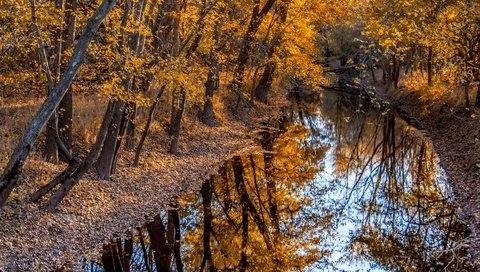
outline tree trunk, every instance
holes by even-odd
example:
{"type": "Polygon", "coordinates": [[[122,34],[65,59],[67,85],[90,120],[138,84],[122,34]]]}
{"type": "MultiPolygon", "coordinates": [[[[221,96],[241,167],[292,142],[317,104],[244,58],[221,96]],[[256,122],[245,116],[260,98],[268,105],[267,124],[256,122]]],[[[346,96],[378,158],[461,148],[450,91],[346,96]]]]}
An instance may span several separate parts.
{"type": "MultiPolygon", "coordinates": [[[[61,102],[58,109],[58,130],[60,138],[69,152],[71,152],[73,145],[73,138],[72,134],[73,124],[73,96],[71,87],[68,89],[61,102]]],[[[62,52],[70,49],[73,47],[76,33],[76,17],[75,13],[78,5],[77,0],[66,0],[65,5],[65,9],[66,15],[65,20],[66,24],[64,32],[64,43],[62,47],[62,52]]],[[[67,158],[60,152],[60,159],[65,162],[67,161],[67,158]]]]}
{"type": "Polygon", "coordinates": [[[150,108],[146,124],[140,140],[136,150],[134,162],[133,166],[136,167],[139,165],[139,158],[143,148],[144,143],[148,134],[155,110],[160,98],[163,94],[165,89],[165,85],[163,86],[162,86],[153,102],[152,106],[150,108]]]}
{"type": "Polygon", "coordinates": [[[211,203],[212,205],[212,185],[214,181],[214,175],[209,180],[203,183],[201,191],[202,196],[203,208],[203,257],[202,262],[200,268],[200,272],[204,272],[205,267],[208,272],[213,272],[216,270],[213,262],[211,248],[210,243],[211,235],[213,232],[212,219],[213,219],[211,203]]]}
{"type": "Polygon", "coordinates": [[[115,110],[113,114],[112,122],[109,124],[108,133],[105,140],[101,153],[96,163],[96,167],[97,173],[100,179],[109,180],[112,172],[115,156],[117,150],[118,138],[121,127],[122,117],[123,117],[125,102],[118,100],[114,102],[115,104],[115,110]]]}
{"type": "MultiPolygon", "coordinates": [[[[213,96],[215,92],[219,89],[219,78],[218,63],[215,56],[208,74],[208,78],[205,84],[205,98],[203,111],[201,117],[201,122],[209,126],[214,126],[217,122],[215,114],[213,108],[213,96]]],[[[211,53],[214,54],[216,53],[211,53]]]]}
{"type": "Polygon", "coordinates": [[[47,123],[45,135],[45,139],[44,152],[45,159],[49,162],[56,164],[59,162],[59,158],[58,149],[56,141],[56,136],[58,132],[58,119],[55,113],[50,117],[50,118],[47,123]]]}
{"type": "Polygon", "coordinates": [[[8,197],[15,186],[22,171],[26,160],[31,151],[32,147],[40,132],[50,117],[55,111],[66,92],[70,86],[75,76],[83,61],[84,56],[89,45],[99,26],[106,16],[112,9],[117,0],[103,0],[95,12],[90,18],[86,25],[82,34],[77,43],[73,54],[70,60],[66,70],[62,77],[30,122],[21,139],[11,157],[0,179],[0,208],[4,205],[8,197]]]}
{"type": "Polygon", "coordinates": [[[255,89],[254,92],[254,97],[263,103],[267,104],[268,92],[270,91],[273,80],[273,77],[276,69],[276,65],[272,62],[268,63],[264,70],[264,72],[261,78],[259,83],[255,89]]]}
{"type": "Polygon", "coordinates": [[[236,63],[237,67],[234,73],[234,78],[230,86],[230,90],[236,93],[238,97],[238,101],[245,102],[242,89],[244,82],[244,76],[248,60],[249,60],[256,34],[263,20],[267,14],[273,6],[277,0],[268,0],[260,11],[260,1],[256,0],[254,6],[248,28],[246,33],[243,39],[242,43],[236,63]]]}
{"type": "Polygon", "coordinates": [[[267,104],[268,97],[271,87],[277,66],[275,62],[272,60],[276,51],[278,46],[279,46],[283,36],[282,29],[283,25],[287,21],[288,9],[289,1],[281,1],[277,3],[277,10],[279,18],[277,25],[278,28],[272,39],[269,52],[267,58],[268,62],[267,63],[260,81],[253,93],[254,97],[263,103],[267,104]]]}
{"type": "MultiPolygon", "coordinates": [[[[101,149],[104,143],[106,136],[108,132],[109,125],[112,121],[113,116],[116,109],[114,102],[109,102],[102,124],[99,131],[97,135],[96,141],[94,145],[84,160],[73,170],[69,172],[73,172],[65,177],[62,181],[62,186],[53,194],[49,200],[46,205],[46,210],[53,211],[56,207],[63,199],[68,193],[83,176],[92,166],[97,159],[101,149]]],[[[65,171],[69,171],[68,169],[65,171]]]]}
{"type": "Polygon", "coordinates": [[[178,147],[182,124],[182,120],[186,104],[186,94],[184,89],[182,88],[178,95],[177,102],[178,100],[178,104],[179,105],[175,105],[176,108],[178,106],[178,110],[176,110],[171,126],[172,136],[169,153],[176,155],[178,151],[178,147]]]}
{"type": "Polygon", "coordinates": [[[433,79],[433,49],[431,45],[428,49],[428,56],[427,65],[428,81],[428,85],[432,85],[433,79]]]}

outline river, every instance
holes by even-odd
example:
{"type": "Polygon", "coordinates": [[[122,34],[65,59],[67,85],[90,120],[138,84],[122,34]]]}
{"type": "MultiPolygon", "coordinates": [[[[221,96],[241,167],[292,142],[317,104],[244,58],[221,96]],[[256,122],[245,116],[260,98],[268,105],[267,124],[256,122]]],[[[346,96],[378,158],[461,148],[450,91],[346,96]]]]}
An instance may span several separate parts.
{"type": "Polygon", "coordinates": [[[313,99],[293,100],[291,108],[285,110],[284,116],[267,125],[259,143],[265,151],[227,160],[217,175],[206,181],[199,192],[184,195],[168,209],[160,211],[151,221],[132,235],[128,234],[105,245],[97,260],[79,260],[78,268],[87,271],[216,271],[445,271],[469,270],[462,261],[467,253],[457,249],[456,244],[468,235],[466,227],[458,219],[454,197],[448,187],[445,174],[439,164],[431,143],[424,135],[385,109],[364,103],[356,99],[346,99],[332,93],[326,92],[313,99]]]}

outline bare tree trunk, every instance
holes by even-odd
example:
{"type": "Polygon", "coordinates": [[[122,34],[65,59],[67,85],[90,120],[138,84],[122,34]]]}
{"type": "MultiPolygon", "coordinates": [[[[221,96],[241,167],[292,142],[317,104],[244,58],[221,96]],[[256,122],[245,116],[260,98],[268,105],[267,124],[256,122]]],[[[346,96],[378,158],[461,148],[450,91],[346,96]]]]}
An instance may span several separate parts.
{"type": "Polygon", "coordinates": [[[117,105],[113,102],[109,102],[102,124],[98,133],[96,141],[94,145],[90,151],[85,159],[73,170],[65,170],[72,172],[61,181],[62,185],[50,198],[46,205],[46,210],[53,211],[56,207],[63,199],[68,193],[83,176],[92,166],[97,159],[101,149],[104,143],[108,130],[109,125],[112,121],[114,114],[117,105]]]}
{"type": "Polygon", "coordinates": [[[0,179],[0,208],[4,205],[8,197],[15,186],[22,171],[26,160],[31,151],[32,147],[40,132],[50,117],[55,111],[66,92],[70,86],[77,72],[81,65],[87,49],[92,39],[101,23],[114,6],[117,0],[103,0],[95,12],[90,18],[86,25],[82,34],[76,45],[74,52],[70,60],[66,70],[61,79],[56,85],[45,101],[30,122],[21,139],[11,157],[0,179]]]}
{"type": "MultiPolygon", "coordinates": [[[[68,89],[61,102],[58,109],[58,130],[60,138],[69,152],[71,152],[73,144],[73,136],[72,132],[73,126],[73,98],[72,91],[71,87],[68,89]]],[[[76,12],[78,3],[77,0],[66,0],[65,7],[66,16],[65,18],[66,24],[64,34],[64,43],[62,47],[62,51],[68,50],[73,47],[76,33],[76,17],[75,12],[76,12]]],[[[67,161],[67,158],[60,153],[60,159],[63,161],[67,161]]]]}
{"type": "MultiPolygon", "coordinates": [[[[119,111],[115,113],[112,123],[110,126],[109,132],[97,164],[97,172],[100,178],[105,180],[109,180],[111,175],[115,172],[118,157],[121,146],[121,143],[124,137],[126,128],[127,128],[132,111],[136,107],[134,103],[128,102],[126,103],[120,100],[115,103],[120,103],[119,111]]],[[[141,38],[140,30],[143,20],[145,4],[146,0],[138,2],[137,12],[135,15],[138,27],[135,33],[135,37],[134,45],[130,47],[134,50],[136,56],[138,57],[140,53],[139,51],[141,46],[140,42],[141,38]]],[[[131,72],[126,75],[124,82],[124,87],[125,93],[132,93],[135,76],[131,72]]],[[[124,18],[128,18],[131,9],[126,2],[126,6],[124,12],[124,18]]],[[[127,24],[126,19],[122,21],[122,28],[126,27],[127,24]]],[[[125,42],[123,37],[121,41],[125,42]]]]}
{"type": "Polygon", "coordinates": [[[161,96],[163,95],[165,88],[165,86],[162,86],[157,95],[150,108],[145,127],[138,145],[136,150],[134,162],[133,166],[137,167],[139,164],[139,158],[143,148],[144,143],[148,134],[155,110],[156,107],[159,101],[161,96]]]}
{"type": "Polygon", "coordinates": [[[121,123],[124,112],[125,103],[119,99],[113,103],[115,103],[115,109],[111,123],[109,125],[108,132],[99,157],[96,163],[96,167],[97,173],[100,179],[109,180],[112,172],[115,156],[117,150],[117,146],[119,133],[121,129],[121,123]]]}
{"type": "Polygon", "coordinates": [[[215,23],[214,40],[215,44],[215,48],[210,54],[210,64],[208,76],[207,80],[205,83],[205,99],[204,104],[203,111],[201,115],[201,122],[209,126],[214,126],[217,122],[215,114],[213,107],[213,96],[218,90],[220,86],[220,69],[218,60],[217,51],[219,46],[219,42],[222,22],[218,19],[215,23]]]}
{"type": "Polygon", "coordinates": [[[186,104],[186,95],[185,91],[182,86],[182,88],[178,94],[179,98],[177,100],[179,103],[176,107],[178,106],[178,110],[176,110],[175,115],[173,121],[171,125],[172,137],[169,152],[172,154],[177,154],[179,141],[181,130],[182,124],[182,120],[186,104]]]}
{"type": "Polygon", "coordinates": [[[201,122],[209,126],[214,126],[217,122],[214,110],[213,109],[213,97],[215,93],[219,88],[219,72],[218,61],[216,57],[212,57],[212,61],[208,75],[207,81],[205,83],[205,98],[203,111],[201,117],[201,122]]]}
{"type": "MultiPolygon", "coordinates": [[[[57,145],[56,139],[59,132],[58,127],[58,117],[56,113],[52,114],[52,115],[47,123],[45,137],[44,151],[44,155],[47,161],[57,164],[59,161],[59,149],[57,145]]],[[[55,81],[57,81],[61,75],[61,59],[63,43],[63,21],[59,28],[56,32],[56,38],[57,42],[55,45],[55,51],[56,53],[55,60],[52,64],[52,71],[56,74],[50,77],[55,78],[55,81]]],[[[55,7],[59,14],[63,14],[64,5],[63,0],[55,0],[55,7]]],[[[35,17],[35,25],[38,26],[35,17]]],[[[34,5],[35,0],[30,2],[34,5]]],[[[45,60],[47,64],[49,60],[45,60]]],[[[53,89],[49,88],[49,92],[53,89]]],[[[39,29],[37,33],[40,33],[39,29]]]]}

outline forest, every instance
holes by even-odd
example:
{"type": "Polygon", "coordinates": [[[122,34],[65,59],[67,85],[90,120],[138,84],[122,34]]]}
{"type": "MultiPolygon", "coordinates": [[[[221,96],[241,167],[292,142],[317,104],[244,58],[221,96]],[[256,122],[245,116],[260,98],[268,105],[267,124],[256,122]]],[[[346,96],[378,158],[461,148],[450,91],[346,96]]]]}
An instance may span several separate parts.
{"type": "Polygon", "coordinates": [[[480,171],[480,0],[104,0],[4,0],[0,2],[0,246],[0,271],[423,271],[478,271],[480,267],[480,188],[477,183],[480,171]]]}

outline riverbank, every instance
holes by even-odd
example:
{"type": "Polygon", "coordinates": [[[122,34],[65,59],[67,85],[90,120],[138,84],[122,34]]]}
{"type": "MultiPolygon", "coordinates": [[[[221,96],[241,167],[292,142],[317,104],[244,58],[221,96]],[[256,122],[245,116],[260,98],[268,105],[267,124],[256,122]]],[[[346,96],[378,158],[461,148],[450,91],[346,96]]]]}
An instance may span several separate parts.
{"type": "Polygon", "coordinates": [[[81,181],[53,213],[42,211],[42,204],[27,203],[28,196],[42,185],[47,182],[64,167],[46,163],[35,153],[27,163],[20,183],[12,198],[0,213],[0,271],[52,271],[59,270],[70,271],[71,267],[82,254],[86,256],[99,251],[104,243],[115,235],[121,235],[145,223],[148,217],[154,215],[159,209],[174,205],[177,197],[182,194],[198,190],[202,182],[212,174],[225,160],[245,152],[251,152],[260,124],[278,111],[278,103],[276,107],[261,105],[242,113],[241,118],[225,114],[220,125],[211,128],[203,125],[193,115],[186,119],[182,136],[179,155],[175,156],[168,154],[169,137],[161,126],[154,127],[148,139],[140,161],[141,168],[131,167],[134,155],[132,151],[123,151],[118,166],[118,171],[110,181],[100,181],[92,171],[81,181]]]}
{"type": "Polygon", "coordinates": [[[480,120],[478,114],[448,104],[440,105],[434,105],[428,102],[421,102],[419,94],[405,89],[401,88],[394,91],[379,91],[379,95],[389,101],[396,107],[410,114],[418,120],[427,131],[440,160],[440,163],[447,173],[449,183],[458,202],[460,219],[468,225],[471,233],[461,246],[466,246],[472,254],[472,260],[476,261],[476,266],[480,267],[480,232],[480,187],[478,183],[480,176],[480,120]]]}

